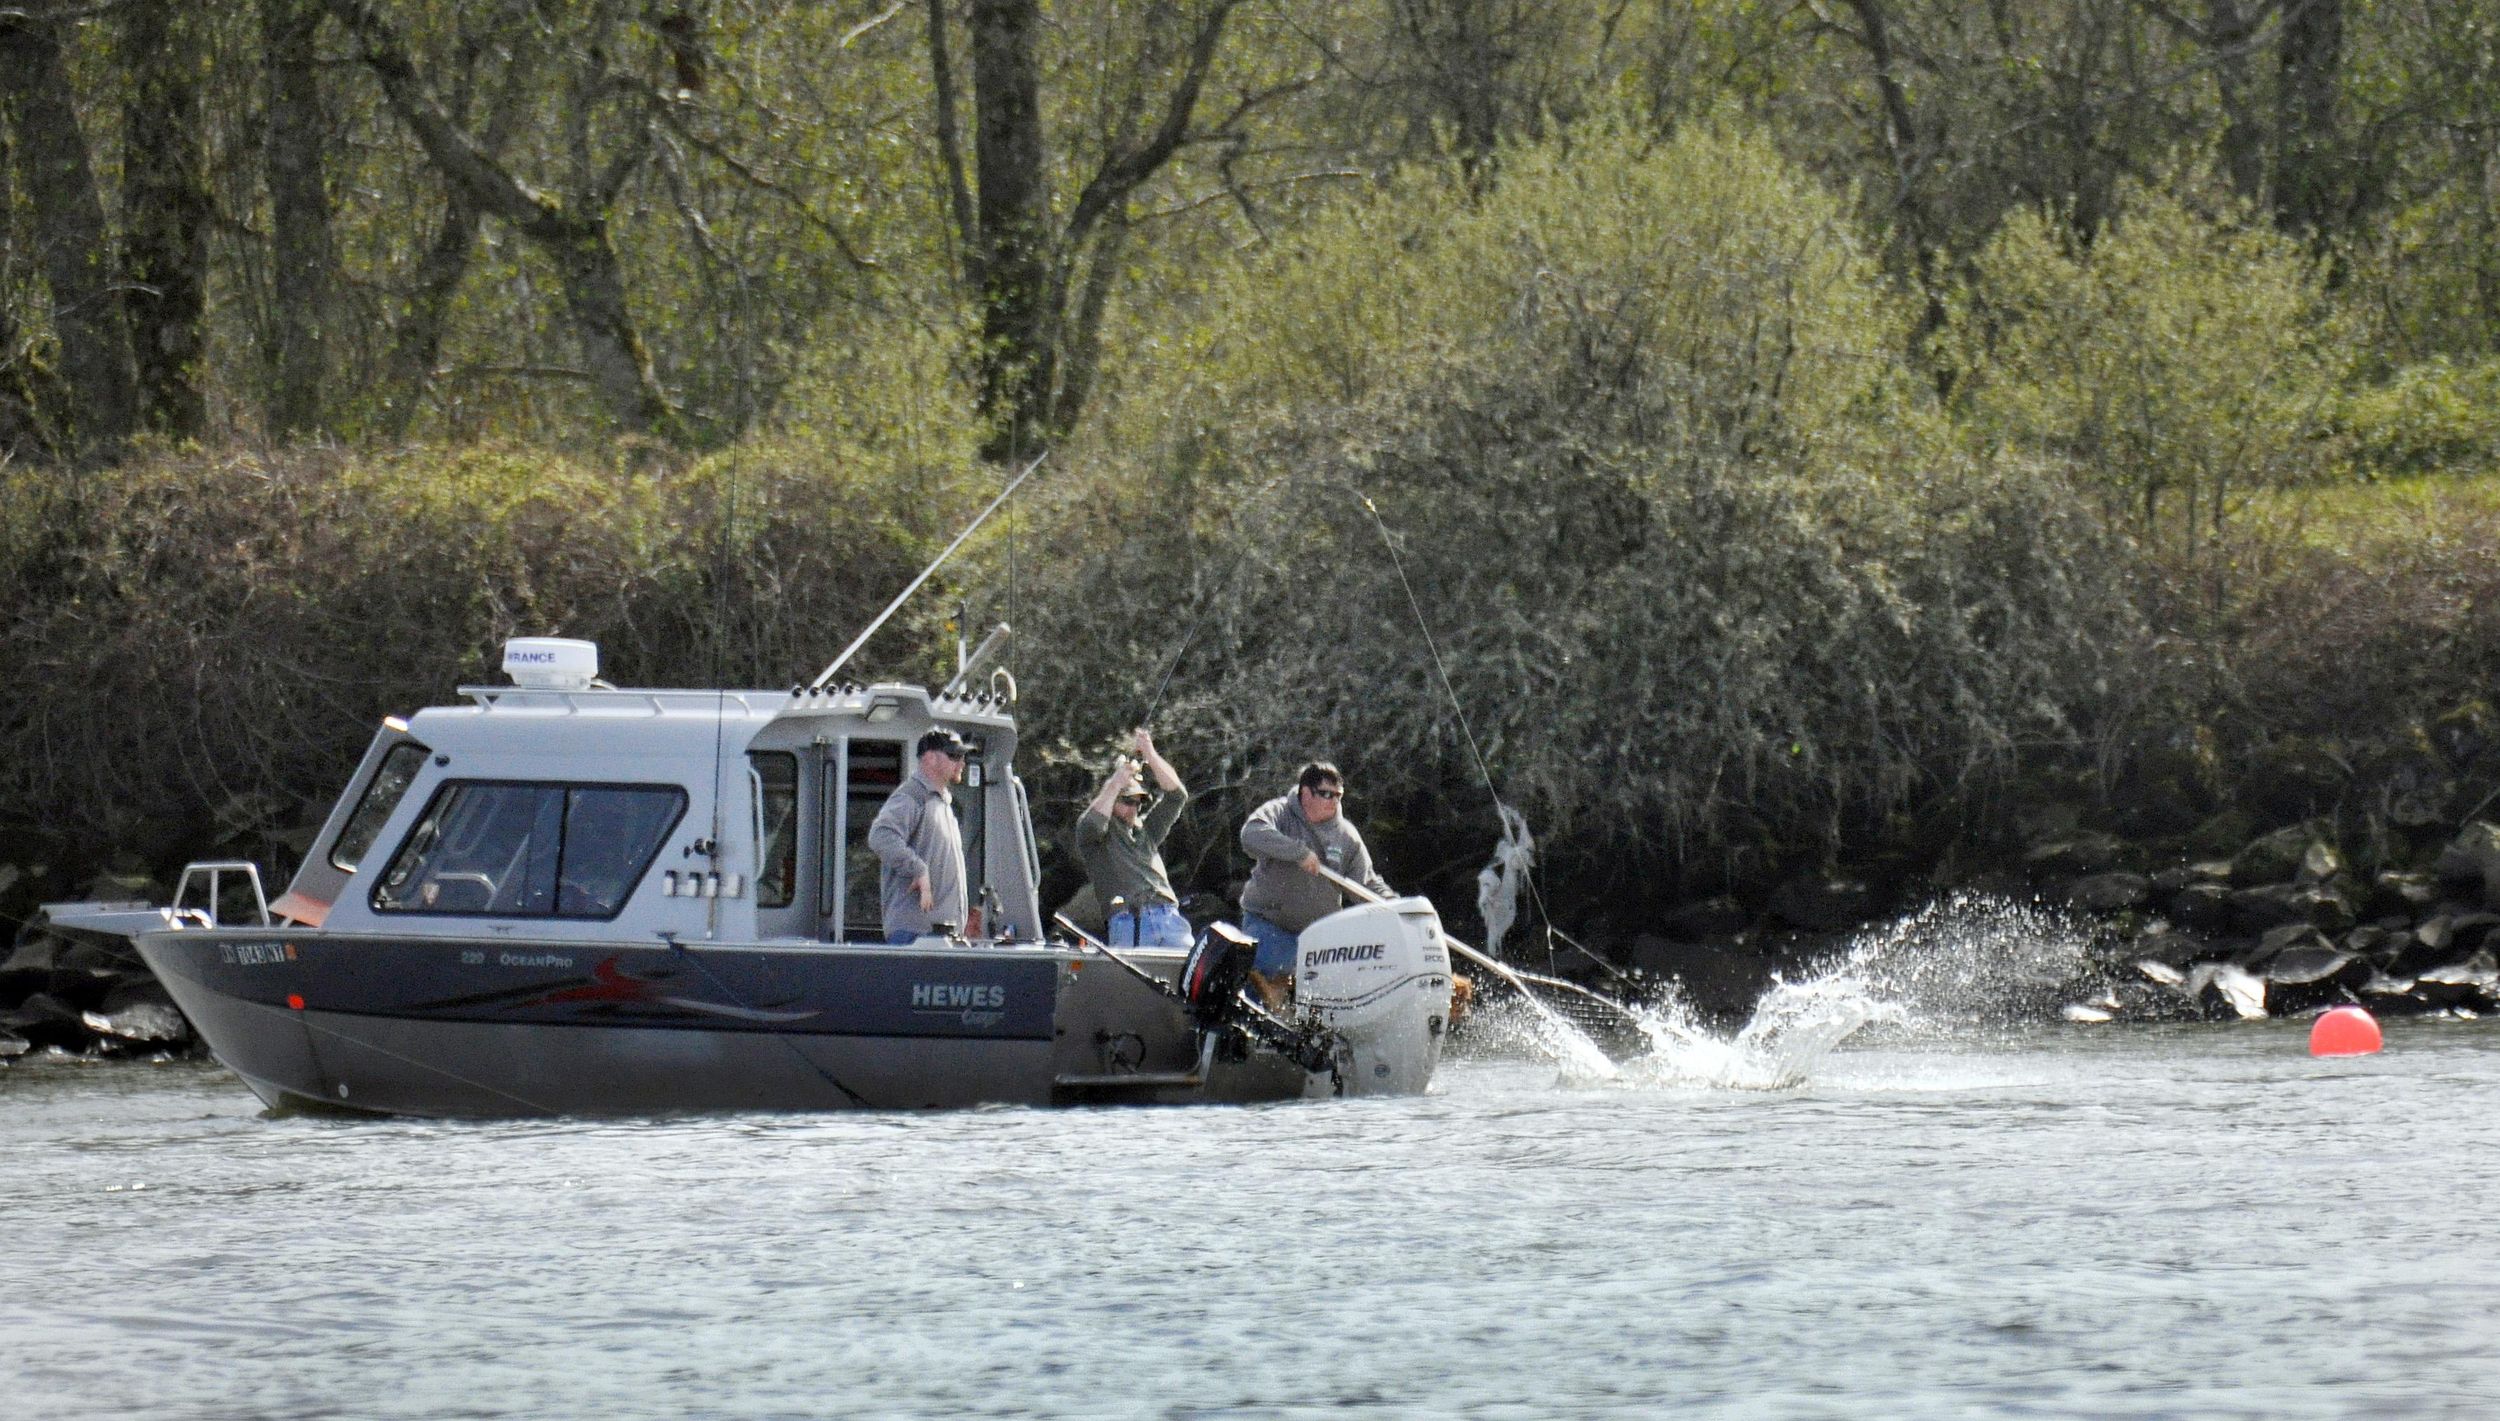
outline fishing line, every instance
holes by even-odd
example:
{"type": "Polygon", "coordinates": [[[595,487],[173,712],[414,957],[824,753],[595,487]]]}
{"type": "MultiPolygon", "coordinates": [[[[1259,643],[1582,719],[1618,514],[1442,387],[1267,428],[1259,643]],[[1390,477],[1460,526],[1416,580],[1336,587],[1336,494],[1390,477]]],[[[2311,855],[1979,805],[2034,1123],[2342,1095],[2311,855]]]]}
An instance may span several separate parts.
{"type": "Polygon", "coordinates": [[[1153,694],[1136,723],[1141,726],[1151,726],[1152,718],[1198,631],[1215,605],[1215,589],[1229,584],[1251,549],[1251,545],[1246,541],[1228,566],[1225,575],[1209,588],[1178,646],[1157,683],[1153,694]]]}
{"type": "MultiPolygon", "coordinates": [[[[1432,660],[1437,675],[1452,706],[1470,754],[1499,811],[1507,808],[1471,729],[1464,707],[1452,684],[1443,659],[1391,536],[1371,497],[1356,490],[1356,496],[1371,519],[1388,554],[1432,660]]],[[[1532,870],[1523,876],[1541,919],[1546,923],[1549,939],[1559,937],[1621,982],[1632,983],[1630,976],[1588,948],[1553,929],[1551,915],[1532,870]]]]}

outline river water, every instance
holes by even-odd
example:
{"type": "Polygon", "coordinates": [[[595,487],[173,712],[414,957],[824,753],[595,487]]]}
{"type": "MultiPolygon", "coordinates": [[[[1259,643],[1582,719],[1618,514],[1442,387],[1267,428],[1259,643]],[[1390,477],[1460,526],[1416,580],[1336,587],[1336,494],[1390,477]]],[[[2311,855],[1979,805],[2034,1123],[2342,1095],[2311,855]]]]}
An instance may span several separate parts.
{"type": "Polygon", "coordinates": [[[2392,1022],[2382,1056],[2317,1062],[2298,1023],[2139,1027],[1999,1026],[1972,1017],[1971,971],[1942,992],[1865,964],[1796,988],[1810,1022],[1745,1039],[1685,1029],[1611,1080],[1526,1050],[1453,1060],[1424,1099],[1216,1108],[459,1124],[272,1117],[216,1066],[29,1060],[0,1074],[0,1387],[15,1414],[46,1417],[935,1416],[1869,1416],[2484,1417],[2500,1412],[2500,1303],[2493,1196],[2500,1137],[2500,1022],[2392,1022]]]}

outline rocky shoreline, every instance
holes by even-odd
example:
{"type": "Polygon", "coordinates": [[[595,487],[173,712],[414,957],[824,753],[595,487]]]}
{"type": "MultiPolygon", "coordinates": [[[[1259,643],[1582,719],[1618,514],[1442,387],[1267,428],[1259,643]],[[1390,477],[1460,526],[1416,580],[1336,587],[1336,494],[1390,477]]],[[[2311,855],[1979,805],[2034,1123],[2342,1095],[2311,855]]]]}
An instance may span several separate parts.
{"type": "Polygon", "coordinates": [[[147,1057],[189,1053],[198,1049],[191,1026],[127,942],[66,933],[30,923],[0,965],[0,1063],[50,1048],[86,1056],[147,1057]]]}
{"type": "MultiPolygon", "coordinates": [[[[2257,838],[2228,860],[2199,861],[2147,874],[2114,867],[2079,873],[2058,887],[2065,902],[2124,927],[2107,982],[2064,1009],[2070,1021],[2308,1015],[2335,1005],[2356,1004],[2382,1016],[2441,1012],[2477,1016],[2500,1007],[2500,823],[2471,821],[2429,857],[2427,867],[2354,871],[2323,821],[2294,825],[2257,838]]],[[[2080,857],[2099,845],[2053,845],[2051,856],[2080,857]]]]}
{"type": "MultiPolygon", "coordinates": [[[[2089,929],[2090,947],[2079,970],[2007,1004],[2009,1016],[2058,1017],[2081,1024],[2308,1016],[2338,1005],[2358,1005],[2379,1016],[2500,1013],[2500,822],[2479,818],[2405,856],[2410,865],[2355,869],[2326,818],[2264,832],[2227,855],[2146,867],[2155,851],[2110,833],[2077,831],[2037,842],[2015,867],[1979,875],[1957,887],[1994,900],[2058,908],[2089,929]]],[[[1650,931],[1598,939],[1597,954],[1651,983],[1666,984],[1702,1016],[1742,1022],[1774,977],[1826,960],[1884,917],[1868,884],[1843,874],[1803,874],[1781,884],[1756,911],[1720,896],[1667,912],[1650,931]]],[[[91,1057],[158,1057],[199,1051],[190,1025],[126,943],[29,923],[0,965],[0,1063],[46,1049],[91,1057]]],[[[1592,962],[1555,966],[1601,990],[1620,984],[1592,962]]]]}

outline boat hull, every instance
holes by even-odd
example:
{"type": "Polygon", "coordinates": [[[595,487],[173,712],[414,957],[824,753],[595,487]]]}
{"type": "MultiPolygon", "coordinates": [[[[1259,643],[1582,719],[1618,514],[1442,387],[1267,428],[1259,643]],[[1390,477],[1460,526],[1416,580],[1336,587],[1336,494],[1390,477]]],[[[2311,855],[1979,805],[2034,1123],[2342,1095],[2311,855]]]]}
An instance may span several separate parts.
{"type": "Polygon", "coordinates": [[[138,949],[215,1054],[267,1104],[431,1116],[632,1115],[670,1112],[949,1108],[992,1103],[1038,1105],[1073,1099],[1265,1099],[1302,1094],[1300,1074],[1238,1069],[1191,1083],[1195,1040],[1176,1008],[1131,976],[1056,948],[679,945],[352,936],[307,930],[177,928],[137,936],[138,949]]]}

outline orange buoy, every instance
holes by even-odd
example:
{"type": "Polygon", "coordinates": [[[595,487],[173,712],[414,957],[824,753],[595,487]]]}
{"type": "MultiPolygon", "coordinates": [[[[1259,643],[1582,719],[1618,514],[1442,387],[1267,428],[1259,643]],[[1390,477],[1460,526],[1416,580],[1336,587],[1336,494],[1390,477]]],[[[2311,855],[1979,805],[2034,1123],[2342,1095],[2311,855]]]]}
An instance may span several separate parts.
{"type": "Polygon", "coordinates": [[[2314,1057],[2340,1057],[2372,1054],[2382,1050],[2382,1037],[2380,1027],[2370,1013],[2357,1006],[2338,1006],[2316,1018],[2310,1035],[2309,1050],[2314,1057]]]}

